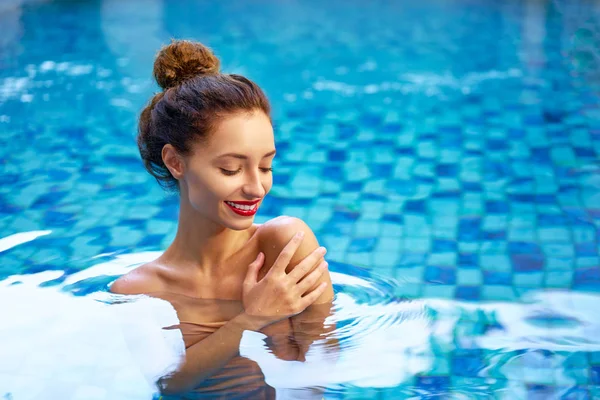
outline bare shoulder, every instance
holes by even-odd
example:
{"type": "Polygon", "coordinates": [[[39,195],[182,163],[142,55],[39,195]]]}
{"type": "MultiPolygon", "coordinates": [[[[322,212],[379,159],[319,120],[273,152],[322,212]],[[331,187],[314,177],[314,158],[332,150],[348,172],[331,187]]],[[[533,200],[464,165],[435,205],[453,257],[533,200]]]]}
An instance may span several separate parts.
{"type": "Polygon", "coordinates": [[[119,294],[127,294],[131,295],[136,294],[143,294],[162,291],[164,289],[164,285],[163,281],[160,277],[157,267],[152,262],[140,266],[117,279],[110,287],[111,292],[119,294]]]}
{"type": "MultiPolygon", "coordinates": [[[[268,269],[260,272],[265,273],[272,266],[283,249],[297,232],[303,231],[305,235],[300,245],[294,254],[286,270],[288,272],[292,269],[319,246],[318,240],[313,232],[305,222],[298,218],[285,216],[281,216],[268,221],[259,227],[259,246],[265,257],[264,265],[268,269]]],[[[333,289],[330,275],[327,270],[313,288],[313,289],[323,282],[327,283],[327,288],[315,302],[315,304],[330,302],[333,297],[333,289]]],[[[322,259],[321,259],[312,267],[315,268],[322,259]]]]}
{"type": "Polygon", "coordinates": [[[304,243],[312,245],[316,248],[318,244],[316,237],[308,225],[299,218],[287,216],[280,216],[270,220],[259,226],[258,234],[259,240],[263,245],[266,244],[277,247],[280,251],[298,231],[303,231],[305,235],[304,243]]]}

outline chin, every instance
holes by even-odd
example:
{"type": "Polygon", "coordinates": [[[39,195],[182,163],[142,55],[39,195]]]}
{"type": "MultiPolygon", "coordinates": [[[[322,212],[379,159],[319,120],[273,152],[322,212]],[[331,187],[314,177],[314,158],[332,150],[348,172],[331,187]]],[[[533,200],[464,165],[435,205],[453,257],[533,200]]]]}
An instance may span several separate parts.
{"type": "Polygon", "coordinates": [[[243,221],[233,221],[230,219],[226,221],[223,221],[223,224],[226,228],[237,231],[240,231],[248,229],[252,226],[254,221],[254,217],[250,218],[247,218],[243,221]]]}

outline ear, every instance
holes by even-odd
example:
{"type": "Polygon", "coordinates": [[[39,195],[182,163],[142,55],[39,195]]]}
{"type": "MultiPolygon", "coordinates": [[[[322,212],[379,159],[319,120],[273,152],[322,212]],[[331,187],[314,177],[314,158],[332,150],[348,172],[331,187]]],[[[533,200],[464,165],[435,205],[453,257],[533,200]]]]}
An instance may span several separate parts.
{"type": "Polygon", "coordinates": [[[185,165],[182,157],[177,151],[171,144],[166,144],[162,149],[162,159],[165,165],[170,172],[173,177],[178,180],[182,178],[184,174],[185,169],[185,165]]]}

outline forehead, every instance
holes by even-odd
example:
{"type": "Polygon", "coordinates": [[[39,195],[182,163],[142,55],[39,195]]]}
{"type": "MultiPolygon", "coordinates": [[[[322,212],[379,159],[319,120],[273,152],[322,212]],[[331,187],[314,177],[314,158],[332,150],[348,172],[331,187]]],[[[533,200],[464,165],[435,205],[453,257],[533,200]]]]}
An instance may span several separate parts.
{"type": "Polygon", "coordinates": [[[255,112],[253,113],[241,113],[226,117],[220,121],[204,147],[205,151],[215,155],[228,152],[248,153],[259,152],[263,154],[275,148],[273,129],[269,118],[262,112],[255,112]]]}

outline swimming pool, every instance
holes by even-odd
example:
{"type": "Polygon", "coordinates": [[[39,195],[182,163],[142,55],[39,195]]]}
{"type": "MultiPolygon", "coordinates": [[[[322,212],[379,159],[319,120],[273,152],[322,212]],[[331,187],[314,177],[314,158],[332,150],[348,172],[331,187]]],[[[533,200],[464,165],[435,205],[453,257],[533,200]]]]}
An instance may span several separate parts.
{"type": "MultiPolygon", "coordinates": [[[[427,326],[438,326],[427,342],[424,367],[408,369],[402,382],[342,386],[325,392],[324,398],[485,398],[492,394],[506,399],[539,398],[587,399],[600,397],[599,318],[595,312],[600,288],[599,222],[600,181],[597,162],[600,140],[600,6],[587,1],[422,1],[418,2],[302,1],[222,2],[109,0],[80,2],[38,1],[0,5],[0,26],[7,27],[0,44],[0,237],[6,238],[0,246],[0,280],[11,282],[33,278],[40,287],[56,287],[78,296],[88,296],[116,277],[102,274],[77,281],[68,279],[97,264],[135,253],[159,251],[169,243],[175,232],[177,200],[164,194],[142,167],[134,141],[137,114],[155,88],[150,78],[153,55],[170,37],[199,39],[216,50],[226,72],[244,74],[264,88],[273,105],[278,154],[274,172],[274,188],[259,212],[258,223],[282,214],[300,217],[314,230],[341,277],[359,273],[393,280],[384,286],[387,298],[416,300],[431,309],[427,326]]],[[[0,375],[8,383],[8,365],[0,375]]],[[[0,396],[9,396],[0,383],[0,396]]]]}

